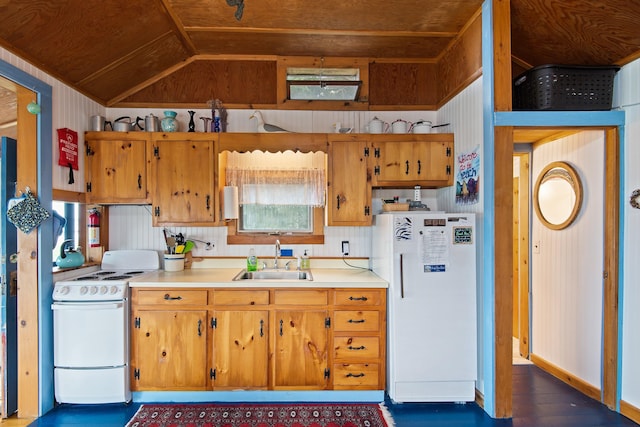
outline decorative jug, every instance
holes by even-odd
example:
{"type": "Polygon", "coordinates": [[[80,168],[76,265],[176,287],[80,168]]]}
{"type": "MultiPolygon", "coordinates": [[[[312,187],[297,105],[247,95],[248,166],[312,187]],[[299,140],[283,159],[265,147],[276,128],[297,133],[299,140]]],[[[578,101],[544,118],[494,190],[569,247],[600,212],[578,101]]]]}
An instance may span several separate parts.
{"type": "Polygon", "coordinates": [[[161,127],[164,132],[174,132],[178,131],[178,122],[176,119],[177,113],[174,111],[164,111],[165,117],[161,121],[161,127]]]}

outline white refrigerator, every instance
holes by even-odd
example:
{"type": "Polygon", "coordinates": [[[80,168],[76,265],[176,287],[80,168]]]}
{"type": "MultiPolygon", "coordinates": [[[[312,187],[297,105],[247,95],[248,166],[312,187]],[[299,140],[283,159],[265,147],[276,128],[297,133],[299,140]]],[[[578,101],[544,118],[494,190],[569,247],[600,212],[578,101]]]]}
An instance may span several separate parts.
{"type": "Polygon", "coordinates": [[[471,214],[410,211],[384,213],[374,217],[371,265],[373,271],[389,283],[388,300],[388,332],[387,393],[394,402],[466,402],[475,400],[475,384],[477,377],[476,259],[476,240],[475,215],[471,214]]]}

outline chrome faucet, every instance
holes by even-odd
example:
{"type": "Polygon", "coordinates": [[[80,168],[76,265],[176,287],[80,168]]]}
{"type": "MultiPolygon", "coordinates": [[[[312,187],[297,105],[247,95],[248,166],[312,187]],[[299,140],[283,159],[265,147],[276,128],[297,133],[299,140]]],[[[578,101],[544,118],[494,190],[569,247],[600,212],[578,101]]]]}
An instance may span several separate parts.
{"type": "Polygon", "coordinates": [[[280,243],[279,239],[277,239],[275,243],[275,252],[274,265],[274,269],[278,269],[279,268],[278,264],[278,260],[281,254],[280,243]]]}

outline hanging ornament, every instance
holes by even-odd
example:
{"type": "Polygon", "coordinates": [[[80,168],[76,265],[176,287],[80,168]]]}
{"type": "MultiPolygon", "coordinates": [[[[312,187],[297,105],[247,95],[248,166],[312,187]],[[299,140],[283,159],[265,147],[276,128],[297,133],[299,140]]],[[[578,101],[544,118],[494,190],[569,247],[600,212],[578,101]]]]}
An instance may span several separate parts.
{"type": "Polygon", "coordinates": [[[34,101],[31,101],[27,106],[27,111],[32,114],[38,114],[41,112],[41,108],[39,104],[34,101]]]}

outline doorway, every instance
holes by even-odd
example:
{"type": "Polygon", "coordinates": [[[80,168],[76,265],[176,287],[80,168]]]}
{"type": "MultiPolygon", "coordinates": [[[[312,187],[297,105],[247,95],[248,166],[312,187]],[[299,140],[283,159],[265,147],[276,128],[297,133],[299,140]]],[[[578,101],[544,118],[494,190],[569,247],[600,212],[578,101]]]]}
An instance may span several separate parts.
{"type": "MultiPolygon", "coordinates": [[[[598,228],[603,237],[600,246],[601,260],[596,267],[598,271],[593,274],[595,281],[604,272],[602,287],[597,287],[596,292],[602,294],[602,301],[597,309],[601,311],[602,334],[595,334],[603,337],[601,348],[593,357],[604,361],[599,375],[602,379],[589,382],[581,380],[582,374],[572,374],[550,365],[544,366],[544,361],[530,351],[531,339],[529,335],[531,328],[529,324],[532,315],[528,311],[530,307],[529,275],[533,259],[527,259],[527,253],[532,257],[550,248],[540,248],[538,242],[530,241],[524,248],[522,243],[529,239],[529,225],[518,224],[533,215],[530,207],[533,199],[532,182],[536,178],[531,176],[527,184],[519,182],[521,178],[530,177],[529,169],[532,152],[522,153],[517,152],[518,143],[526,143],[522,136],[533,129],[515,129],[514,134],[514,162],[513,205],[514,231],[513,296],[513,336],[520,339],[520,351],[523,355],[527,354],[537,364],[550,373],[587,395],[605,404],[611,408],[615,408],[615,395],[617,388],[617,340],[618,336],[617,313],[618,272],[617,268],[619,215],[618,211],[619,189],[619,137],[617,128],[613,128],[584,128],[579,131],[598,131],[602,132],[599,169],[584,167],[591,173],[597,173],[604,185],[601,202],[594,198],[594,187],[590,188],[591,199],[587,202],[600,208],[603,217],[598,228]],[[520,227],[526,232],[522,233],[520,227]]],[[[555,134],[537,140],[536,145],[577,133],[578,129],[560,129],[546,129],[546,131],[555,134]]],[[[573,305],[577,305],[581,303],[576,300],[573,305]]]]}

